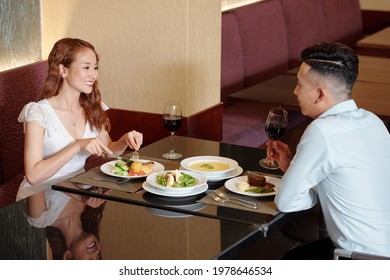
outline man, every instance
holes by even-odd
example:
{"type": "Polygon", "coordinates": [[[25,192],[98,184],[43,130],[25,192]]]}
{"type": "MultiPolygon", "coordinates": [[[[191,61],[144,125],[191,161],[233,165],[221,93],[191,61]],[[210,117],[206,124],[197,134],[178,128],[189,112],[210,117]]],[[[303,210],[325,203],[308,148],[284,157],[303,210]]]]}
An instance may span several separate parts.
{"type": "Polygon", "coordinates": [[[297,85],[294,91],[303,114],[314,119],[304,132],[293,159],[287,145],[279,141],[268,141],[267,146],[268,156],[279,163],[281,170],[285,172],[281,186],[274,201],[281,212],[291,212],[309,209],[316,204],[318,196],[323,212],[329,238],[305,245],[287,253],[285,258],[308,259],[326,259],[331,258],[335,247],[353,251],[390,256],[390,135],[383,122],[375,115],[363,109],[358,109],[355,102],[351,99],[353,86],[358,74],[358,56],[348,47],[342,44],[325,42],[305,49],[301,55],[303,62],[297,75],[297,85]],[[318,255],[318,250],[324,254],[318,255]]]}

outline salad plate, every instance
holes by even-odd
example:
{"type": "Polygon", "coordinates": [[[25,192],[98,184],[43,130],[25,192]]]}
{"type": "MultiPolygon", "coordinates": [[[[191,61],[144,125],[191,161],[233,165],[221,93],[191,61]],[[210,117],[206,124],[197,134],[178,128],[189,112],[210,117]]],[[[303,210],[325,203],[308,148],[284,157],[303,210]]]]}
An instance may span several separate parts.
{"type": "Polygon", "coordinates": [[[276,194],[277,190],[280,186],[281,182],[281,179],[279,178],[272,177],[268,176],[264,176],[266,179],[266,181],[275,185],[275,191],[273,192],[263,193],[259,193],[244,191],[242,191],[237,187],[240,182],[245,182],[249,179],[248,178],[247,176],[241,176],[233,178],[225,182],[225,187],[230,191],[239,194],[247,196],[259,197],[272,196],[276,194]]]}
{"type": "Polygon", "coordinates": [[[146,181],[152,186],[158,189],[162,192],[170,193],[179,194],[189,193],[201,186],[206,184],[207,180],[205,176],[201,174],[185,170],[186,171],[174,170],[163,171],[154,173],[147,176],[146,181]],[[194,183],[190,185],[181,187],[168,187],[160,184],[158,178],[160,177],[164,177],[168,174],[173,174],[173,182],[180,182],[181,176],[185,176],[194,183]],[[176,177],[179,176],[179,179],[176,177]]]}
{"type": "Polygon", "coordinates": [[[142,186],[144,190],[153,194],[170,197],[180,197],[191,196],[199,194],[205,192],[208,188],[208,187],[207,183],[203,184],[196,188],[193,188],[190,192],[182,193],[173,193],[169,192],[161,191],[162,190],[151,185],[146,181],[142,184],[142,186]]]}
{"type": "MultiPolygon", "coordinates": [[[[116,162],[124,163],[123,161],[119,160],[114,160],[104,163],[100,168],[100,170],[107,175],[123,178],[131,178],[129,179],[136,178],[143,178],[155,172],[160,172],[164,170],[164,166],[160,163],[153,161],[154,164],[152,172],[142,175],[130,176],[115,174],[113,171],[116,162]]],[[[150,162],[150,160],[145,160],[139,159],[135,161],[144,162],[150,162]]]]}
{"type": "Polygon", "coordinates": [[[237,168],[239,164],[234,160],[229,158],[217,156],[197,156],[193,157],[187,158],[181,161],[181,167],[187,170],[205,175],[206,176],[210,175],[211,176],[217,176],[225,174],[237,168]]]}

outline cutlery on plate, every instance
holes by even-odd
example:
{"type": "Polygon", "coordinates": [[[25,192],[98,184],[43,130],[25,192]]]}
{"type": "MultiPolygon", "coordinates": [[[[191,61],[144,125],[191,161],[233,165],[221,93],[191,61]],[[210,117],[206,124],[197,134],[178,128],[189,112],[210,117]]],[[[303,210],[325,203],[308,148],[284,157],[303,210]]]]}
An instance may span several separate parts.
{"type": "Polygon", "coordinates": [[[246,201],[246,200],[235,197],[230,197],[226,195],[226,194],[219,190],[215,190],[214,193],[218,196],[227,201],[239,201],[243,203],[247,204],[255,208],[256,209],[258,205],[254,202],[246,201]]]}
{"type": "Polygon", "coordinates": [[[135,151],[131,153],[133,154],[132,155],[131,159],[134,160],[138,160],[139,158],[139,152],[135,151]]]}
{"type": "Polygon", "coordinates": [[[122,184],[130,180],[130,178],[110,178],[94,177],[90,177],[90,178],[95,180],[102,181],[112,182],[118,184],[122,184]]]}
{"type": "Polygon", "coordinates": [[[271,177],[278,178],[282,178],[283,176],[284,175],[270,174],[257,171],[246,171],[247,174],[252,173],[258,174],[259,175],[271,177]]]}
{"type": "Polygon", "coordinates": [[[257,209],[257,204],[255,205],[250,205],[246,203],[244,203],[238,200],[229,200],[222,198],[214,193],[213,191],[210,195],[215,201],[225,203],[229,201],[248,208],[257,209]]]}
{"type": "Polygon", "coordinates": [[[117,160],[121,160],[125,162],[130,162],[134,161],[135,158],[130,158],[126,157],[113,154],[109,154],[105,153],[106,156],[117,159],[117,160]]]}

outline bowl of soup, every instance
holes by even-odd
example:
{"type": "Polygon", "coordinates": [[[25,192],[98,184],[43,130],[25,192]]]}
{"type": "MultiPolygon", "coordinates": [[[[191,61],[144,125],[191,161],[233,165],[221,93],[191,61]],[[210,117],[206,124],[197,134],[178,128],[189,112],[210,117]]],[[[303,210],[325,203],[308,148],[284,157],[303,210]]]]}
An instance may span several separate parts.
{"type": "Polygon", "coordinates": [[[218,176],[225,174],[237,168],[239,164],[234,160],[229,158],[217,156],[197,156],[193,157],[187,158],[181,161],[181,167],[186,170],[203,174],[207,177],[211,177],[218,176]]]}

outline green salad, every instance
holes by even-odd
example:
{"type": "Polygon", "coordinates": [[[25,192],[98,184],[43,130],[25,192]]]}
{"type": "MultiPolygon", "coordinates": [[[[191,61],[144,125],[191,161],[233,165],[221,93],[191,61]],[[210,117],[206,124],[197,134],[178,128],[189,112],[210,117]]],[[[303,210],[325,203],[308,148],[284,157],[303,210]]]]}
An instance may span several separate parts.
{"type": "Polygon", "coordinates": [[[197,184],[197,179],[186,173],[177,171],[176,169],[175,171],[166,172],[165,174],[158,175],[156,176],[156,180],[157,184],[168,187],[179,188],[189,187],[193,186],[197,184]]]}

